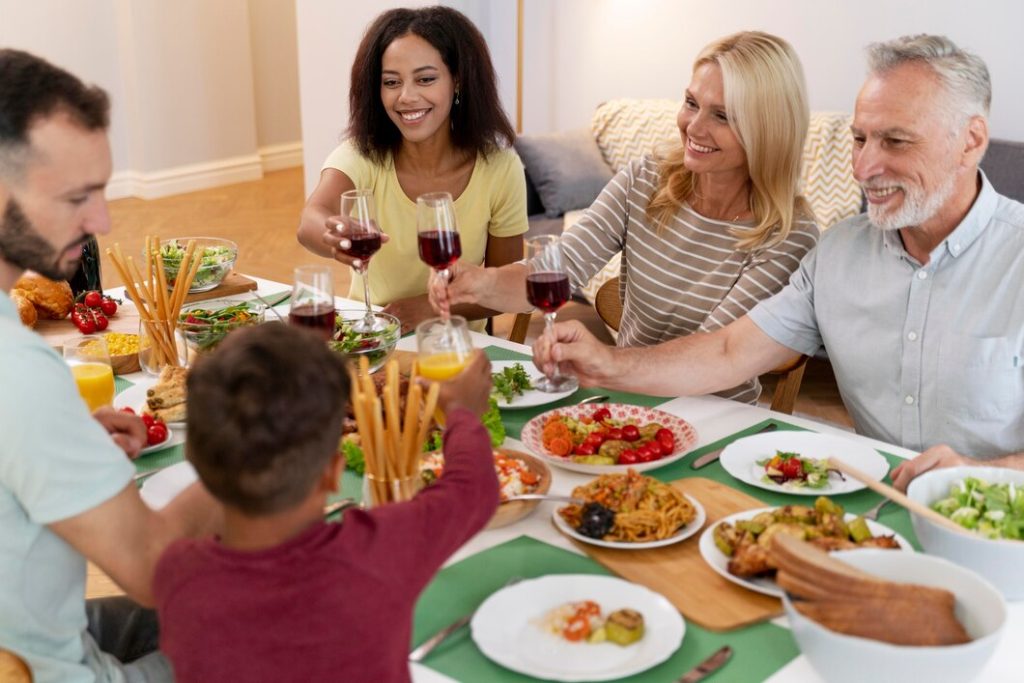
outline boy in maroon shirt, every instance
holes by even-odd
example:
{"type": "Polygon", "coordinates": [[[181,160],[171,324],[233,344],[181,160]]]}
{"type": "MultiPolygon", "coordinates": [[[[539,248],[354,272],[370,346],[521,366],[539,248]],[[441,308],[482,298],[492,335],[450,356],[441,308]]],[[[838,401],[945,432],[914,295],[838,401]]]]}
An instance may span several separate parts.
{"type": "Polygon", "coordinates": [[[199,360],[188,377],[189,419],[186,453],[206,487],[225,507],[224,534],[217,539],[181,541],[170,546],[158,562],[153,585],[161,627],[160,646],[174,666],[177,681],[409,681],[408,656],[413,607],[418,596],[447,557],[487,523],[499,500],[489,438],[478,417],[487,409],[491,367],[481,352],[462,374],[443,384],[439,404],[447,415],[444,476],[409,502],[347,512],[342,524],[324,523],[322,510],[329,494],[337,491],[344,462],[337,451],[350,384],[343,360],[308,331],[272,323],[232,333],[211,356],[199,360]]]}

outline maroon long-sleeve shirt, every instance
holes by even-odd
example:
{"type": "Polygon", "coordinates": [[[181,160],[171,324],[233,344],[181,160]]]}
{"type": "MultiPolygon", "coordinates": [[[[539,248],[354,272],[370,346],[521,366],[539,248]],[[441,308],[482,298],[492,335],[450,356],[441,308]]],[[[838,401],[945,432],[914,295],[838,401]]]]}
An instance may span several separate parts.
{"type": "Polygon", "coordinates": [[[268,550],[245,552],[226,548],[214,539],[179,541],[169,547],[158,563],[153,585],[161,627],[160,647],[172,661],[178,683],[221,681],[409,681],[407,655],[411,638],[412,611],[419,594],[447,558],[487,523],[499,500],[488,433],[468,410],[451,411],[444,441],[445,475],[410,502],[347,512],[342,524],[317,523],[284,543],[268,550]]]}

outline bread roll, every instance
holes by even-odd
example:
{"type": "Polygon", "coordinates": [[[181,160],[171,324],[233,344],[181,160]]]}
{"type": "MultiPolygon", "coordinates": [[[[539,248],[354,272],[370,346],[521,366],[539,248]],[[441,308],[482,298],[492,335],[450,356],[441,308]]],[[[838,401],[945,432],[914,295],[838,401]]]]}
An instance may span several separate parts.
{"type": "Polygon", "coordinates": [[[36,307],[39,317],[58,320],[66,318],[73,308],[74,300],[71,288],[67,281],[54,281],[32,272],[28,272],[14,284],[14,289],[20,289],[25,297],[36,307]]]}
{"type": "Polygon", "coordinates": [[[11,297],[20,317],[22,323],[26,326],[30,328],[34,327],[37,321],[38,315],[36,309],[28,298],[24,294],[23,290],[11,290],[11,297]]]}

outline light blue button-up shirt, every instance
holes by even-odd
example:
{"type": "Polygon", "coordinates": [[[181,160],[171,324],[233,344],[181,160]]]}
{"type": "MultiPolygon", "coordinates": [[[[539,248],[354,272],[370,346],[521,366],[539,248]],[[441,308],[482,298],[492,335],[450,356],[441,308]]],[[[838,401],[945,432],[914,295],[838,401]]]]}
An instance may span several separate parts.
{"type": "Polygon", "coordinates": [[[845,404],[859,433],[919,451],[942,442],[963,453],[984,459],[1024,451],[1024,205],[998,194],[982,173],[982,190],[964,220],[932,253],[924,267],[906,252],[897,231],[883,231],[870,224],[866,215],[855,216],[825,232],[815,250],[809,253],[785,289],[753,310],[749,316],[771,339],[808,355],[825,346],[845,404]]]}

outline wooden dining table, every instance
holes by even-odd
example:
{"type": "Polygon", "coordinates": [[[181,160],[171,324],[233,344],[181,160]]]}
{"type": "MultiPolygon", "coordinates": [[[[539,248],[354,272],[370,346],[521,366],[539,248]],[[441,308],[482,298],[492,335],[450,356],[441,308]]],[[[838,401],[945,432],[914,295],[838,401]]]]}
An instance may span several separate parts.
{"type": "MultiPolygon", "coordinates": [[[[552,525],[552,511],[558,503],[542,502],[529,516],[509,526],[481,532],[457,551],[424,592],[416,608],[412,645],[417,645],[457,618],[472,611],[485,597],[502,588],[511,577],[535,577],[550,574],[607,574],[612,573],[587,553],[587,549],[567,538],[552,525]]],[[[671,464],[645,472],[665,482],[700,477],[745,493],[763,506],[805,502],[789,496],[756,488],[733,478],[716,462],[696,472],[689,467],[692,460],[754,432],[770,422],[782,429],[796,429],[838,435],[877,450],[893,465],[916,453],[826,424],[712,396],[663,398],[593,389],[583,389],[560,401],[532,408],[501,411],[507,433],[505,448],[528,450],[518,438],[523,425],[534,416],[554,408],[571,405],[590,395],[609,394],[614,402],[641,404],[681,418],[695,428],[698,440],[685,456],[671,464]]],[[[664,663],[619,681],[673,681],[724,644],[732,645],[733,660],[707,680],[732,682],[815,683],[823,680],[799,652],[783,616],[729,630],[717,631],[688,621],[682,645],[664,663]]],[[[412,669],[415,681],[530,681],[539,680],[504,668],[484,657],[464,628],[412,669]]],[[[977,680],[986,682],[1021,681],[1024,659],[1015,648],[1024,640],[1024,602],[1009,603],[1009,618],[999,647],[977,680]]],[[[474,332],[472,342],[493,360],[519,360],[529,364],[530,347],[474,332]]],[[[907,512],[895,505],[886,506],[878,520],[917,545],[907,512]]],[[[552,467],[551,493],[569,494],[573,488],[592,480],[594,476],[552,467]]],[[[181,445],[144,456],[135,462],[139,473],[161,468],[183,459],[181,445]]],[[[878,494],[864,490],[837,498],[849,512],[862,513],[880,501],[878,494]]],[[[289,285],[258,279],[258,294],[268,299],[289,289],[289,285]]],[[[341,495],[361,497],[361,477],[346,471],[341,495]]],[[[90,567],[89,596],[109,591],[99,571],[90,567]]],[[[140,372],[117,379],[119,392],[134,384],[154,381],[140,372]]],[[[415,352],[415,338],[407,335],[396,348],[415,352]]],[[[338,298],[338,308],[358,308],[363,304],[338,298]]],[[[287,319],[286,302],[274,309],[287,319]]],[[[699,533],[682,543],[698,543],[699,533]]],[[[234,298],[252,298],[249,293],[234,298]]]]}

